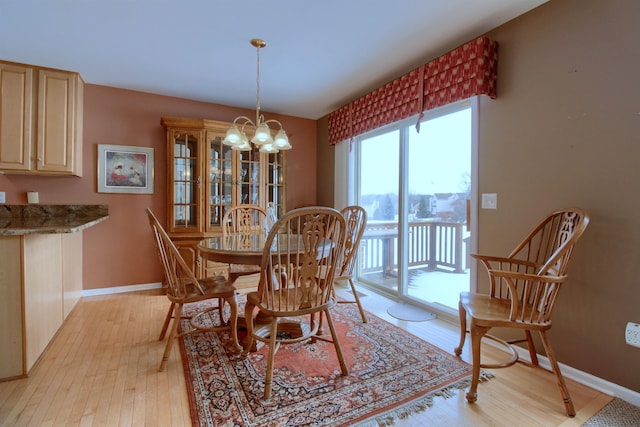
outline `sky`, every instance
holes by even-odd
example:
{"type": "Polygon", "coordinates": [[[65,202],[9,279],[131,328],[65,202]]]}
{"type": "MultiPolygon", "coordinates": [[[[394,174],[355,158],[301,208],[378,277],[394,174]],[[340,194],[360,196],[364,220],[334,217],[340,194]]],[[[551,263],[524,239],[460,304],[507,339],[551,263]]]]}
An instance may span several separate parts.
{"type": "MultiPolygon", "coordinates": [[[[457,192],[464,192],[463,178],[470,176],[471,160],[471,108],[422,122],[419,134],[411,125],[409,140],[409,194],[427,194],[457,192]]],[[[399,146],[399,131],[395,130],[388,133],[364,140],[362,146],[362,168],[361,195],[390,193],[398,194],[399,146]]]]}

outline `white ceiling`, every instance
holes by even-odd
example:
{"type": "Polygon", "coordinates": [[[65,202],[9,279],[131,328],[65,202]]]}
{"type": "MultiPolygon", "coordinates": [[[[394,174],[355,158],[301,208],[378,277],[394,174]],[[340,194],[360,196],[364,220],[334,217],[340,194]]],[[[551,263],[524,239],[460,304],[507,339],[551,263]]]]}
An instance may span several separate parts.
{"type": "Polygon", "coordinates": [[[128,89],[248,108],[255,108],[256,86],[256,51],[248,40],[262,37],[268,44],[260,53],[260,103],[264,111],[316,119],[404,73],[538,6],[548,0],[234,0],[0,0],[0,59],[80,72],[87,83],[128,89]]]}

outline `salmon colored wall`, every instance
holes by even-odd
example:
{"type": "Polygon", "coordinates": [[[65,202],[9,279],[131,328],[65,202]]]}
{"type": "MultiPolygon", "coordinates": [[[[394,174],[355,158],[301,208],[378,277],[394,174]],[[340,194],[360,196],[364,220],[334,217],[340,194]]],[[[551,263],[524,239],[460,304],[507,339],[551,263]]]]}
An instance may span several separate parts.
{"type": "MultiPolygon", "coordinates": [[[[39,191],[40,204],[108,204],[110,219],[84,231],[83,261],[84,290],[161,282],[161,273],[144,209],[149,206],[164,223],[166,216],[166,135],[159,121],[162,116],[188,117],[230,121],[240,114],[251,115],[252,111],[224,106],[95,85],[86,85],[84,102],[83,177],[51,177],[16,175],[0,175],[0,191],[6,191],[7,204],[26,204],[26,191],[39,191]],[[98,144],[108,144],[153,147],[155,152],[155,191],[153,195],[113,194],[96,193],[96,160],[98,144]]],[[[280,120],[289,134],[293,149],[287,153],[287,209],[316,203],[316,122],[312,120],[266,113],[269,119],[280,120]]]]}

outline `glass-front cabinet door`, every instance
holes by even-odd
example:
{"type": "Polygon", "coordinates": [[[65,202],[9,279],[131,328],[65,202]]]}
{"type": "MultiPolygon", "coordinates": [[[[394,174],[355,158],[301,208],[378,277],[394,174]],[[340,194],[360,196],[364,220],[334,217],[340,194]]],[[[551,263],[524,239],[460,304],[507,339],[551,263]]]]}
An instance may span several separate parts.
{"type": "Polygon", "coordinates": [[[170,206],[168,213],[168,224],[169,232],[176,231],[186,232],[199,230],[201,222],[200,204],[201,194],[201,185],[199,155],[202,133],[179,129],[171,129],[169,136],[171,154],[168,173],[172,178],[168,191],[170,206]]]}
{"type": "Polygon", "coordinates": [[[284,157],[285,157],[283,152],[277,152],[279,153],[267,154],[265,156],[265,161],[266,165],[265,172],[266,176],[261,181],[265,183],[266,193],[266,201],[268,207],[273,207],[273,212],[278,218],[285,213],[285,197],[284,174],[285,170],[284,157]]]}
{"type": "Polygon", "coordinates": [[[260,152],[256,149],[249,151],[235,151],[229,146],[222,144],[223,134],[212,132],[207,132],[207,169],[209,173],[207,179],[207,193],[204,199],[208,201],[206,209],[206,231],[220,231],[222,218],[228,209],[239,204],[253,204],[260,205],[263,197],[260,193],[260,183],[262,179],[260,172],[260,152]]]}
{"type": "Polygon", "coordinates": [[[238,152],[239,156],[238,184],[237,204],[248,204],[261,205],[260,182],[261,182],[260,169],[260,154],[257,148],[254,147],[252,151],[242,151],[238,152]]]}
{"type": "Polygon", "coordinates": [[[205,199],[206,231],[215,231],[220,229],[222,218],[227,209],[232,206],[233,200],[232,196],[234,180],[233,161],[234,154],[230,147],[222,144],[223,135],[217,132],[213,132],[207,131],[206,136],[207,145],[206,168],[208,172],[205,199]]]}

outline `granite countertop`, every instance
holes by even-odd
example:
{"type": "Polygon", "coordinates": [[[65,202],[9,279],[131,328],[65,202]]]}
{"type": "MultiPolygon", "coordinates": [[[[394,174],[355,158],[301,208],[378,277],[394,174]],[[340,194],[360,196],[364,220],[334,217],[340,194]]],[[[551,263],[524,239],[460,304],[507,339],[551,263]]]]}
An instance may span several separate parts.
{"type": "Polygon", "coordinates": [[[108,205],[48,205],[30,204],[28,205],[0,205],[0,236],[24,235],[29,234],[53,234],[78,232],[108,219],[108,205]]]}

